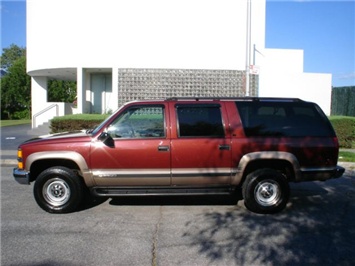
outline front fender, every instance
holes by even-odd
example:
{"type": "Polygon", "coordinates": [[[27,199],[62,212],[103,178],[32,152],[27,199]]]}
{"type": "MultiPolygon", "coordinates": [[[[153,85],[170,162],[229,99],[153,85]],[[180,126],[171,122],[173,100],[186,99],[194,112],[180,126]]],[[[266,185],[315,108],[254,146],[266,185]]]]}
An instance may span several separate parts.
{"type": "Polygon", "coordinates": [[[31,165],[35,162],[40,160],[61,159],[70,160],[76,163],[78,166],[82,175],[83,175],[84,181],[88,186],[92,186],[93,182],[91,177],[91,173],[85,160],[83,156],[80,154],[76,152],[72,151],[46,151],[42,152],[39,152],[33,153],[28,156],[26,160],[25,166],[28,171],[31,169],[31,165]]]}

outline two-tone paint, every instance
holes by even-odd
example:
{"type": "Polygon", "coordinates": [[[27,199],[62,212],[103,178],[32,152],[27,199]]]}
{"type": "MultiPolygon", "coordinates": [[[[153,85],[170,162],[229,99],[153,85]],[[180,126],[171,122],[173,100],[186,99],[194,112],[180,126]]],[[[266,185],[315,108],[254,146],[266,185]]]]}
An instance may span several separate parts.
{"type": "Polygon", "coordinates": [[[76,171],[83,179],[86,185],[96,191],[98,195],[111,194],[117,194],[117,190],[112,193],[111,188],[133,190],[137,188],[160,189],[167,192],[171,188],[179,189],[222,188],[239,186],[247,174],[256,169],[270,167],[280,171],[291,181],[322,180],[341,176],[343,170],[337,166],[338,144],[336,137],[332,138],[314,138],[304,139],[302,143],[292,138],[249,138],[245,136],[242,123],[235,104],[235,99],[204,100],[168,100],[131,102],[127,104],[111,117],[93,134],[86,132],[69,133],[52,135],[28,141],[20,145],[19,167],[13,170],[15,178],[19,183],[27,184],[35,180],[40,171],[52,166],[65,166],[76,171]],[[127,108],[137,105],[164,106],[164,137],[144,138],[113,138],[109,145],[102,137],[110,123],[127,108]],[[176,104],[188,104],[205,105],[212,104],[220,106],[224,130],[224,136],[215,138],[201,137],[179,137],[176,109],[176,104]]]}

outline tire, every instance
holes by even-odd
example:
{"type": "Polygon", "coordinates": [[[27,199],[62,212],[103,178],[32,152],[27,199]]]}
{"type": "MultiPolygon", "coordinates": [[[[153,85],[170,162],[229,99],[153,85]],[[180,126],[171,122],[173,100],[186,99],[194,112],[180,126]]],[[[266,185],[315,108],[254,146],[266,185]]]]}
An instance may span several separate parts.
{"type": "Polygon", "coordinates": [[[288,182],[284,176],[280,173],[274,170],[270,169],[260,169],[248,174],[242,188],[242,192],[244,200],[244,203],[247,209],[255,213],[268,214],[276,213],[281,211],[285,208],[288,201],[289,200],[290,190],[288,182]]]}
{"type": "Polygon", "coordinates": [[[34,196],[37,203],[43,210],[52,213],[68,213],[76,210],[82,202],[84,197],[84,189],[82,180],[72,171],[65,167],[53,167],[44,171],[38,176],[34,185],[34,196]]]}

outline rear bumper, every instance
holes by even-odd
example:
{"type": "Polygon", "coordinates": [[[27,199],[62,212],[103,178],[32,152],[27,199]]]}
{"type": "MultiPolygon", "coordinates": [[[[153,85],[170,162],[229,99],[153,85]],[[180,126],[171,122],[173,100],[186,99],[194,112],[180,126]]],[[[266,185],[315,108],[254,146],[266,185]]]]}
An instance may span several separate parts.
{"type": "Polygon", "coordinates": [[[30,183],[30,177],[29,172],[23,169],[14,168],[13,171],[13,175],[16,181],[21,184],[25,184],[29,185],[30,183]]]}
{"type": "Polygon", "coordinates": [[[337,167],[325,168],[315,168],[309,169],[311,168],[305,169],[301,169],[301,180],[297,180],[300,181],[323,181],[335,178],[338,178],[342,176],[346,169],[340,166],[335,166],[337,167]]]}
{"type": "Polygon", "coordinates": [[[338,178],[342,176],[345,171],[345,168],[341,167],[342,166],[337,165],[335,170],[334,173],[334,178],[338,178]]]}

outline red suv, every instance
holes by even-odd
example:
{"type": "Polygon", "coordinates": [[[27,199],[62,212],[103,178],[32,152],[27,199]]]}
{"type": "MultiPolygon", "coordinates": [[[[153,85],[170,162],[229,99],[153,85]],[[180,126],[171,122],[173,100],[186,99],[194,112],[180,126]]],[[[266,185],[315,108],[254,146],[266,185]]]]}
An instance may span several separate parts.
{"type": "Polygon", "coordinates": [[[114,197],[132,195],[185,195],[230,194],[241,187],[246,207],[253,212],[262,213],[272,213],[280,211],[285,207],[289,197],[289,182],[324,180],[341,176],[345,169],[337,166],[338,152],[338,139],[328,119],[316,104],[296,99],[268,98],[173,98],[164,100],[146,100],[127,103],[94,129],[79,132],[55,134],[49,137],[33,139],[20,145],[18,151],[18,166],[13,173],[15,180],[22,184],[29,184],[34,181],[34,196],[39,206],[48,212],[57,213],[71,212],[77,209],[83,201],[87,190],[94,196],[114,197]]]}

